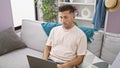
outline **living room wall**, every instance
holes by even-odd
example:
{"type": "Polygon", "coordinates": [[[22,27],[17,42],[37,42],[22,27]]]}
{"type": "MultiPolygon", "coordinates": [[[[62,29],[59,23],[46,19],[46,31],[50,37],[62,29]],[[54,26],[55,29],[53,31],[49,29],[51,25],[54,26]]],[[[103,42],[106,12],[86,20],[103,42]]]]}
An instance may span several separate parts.
{"type": "Polygon", "coordinates": [[[114,12],[108,12],[107,27],[106,30],[107,32],[118,33],[120,34],[120,9],[114,12]]]}
{"type": "Polygon", "coordinates": [[[0,31],[11,26],[13,26],[12,12],[11,9],[10,0],[0,0],[0,31]]]}

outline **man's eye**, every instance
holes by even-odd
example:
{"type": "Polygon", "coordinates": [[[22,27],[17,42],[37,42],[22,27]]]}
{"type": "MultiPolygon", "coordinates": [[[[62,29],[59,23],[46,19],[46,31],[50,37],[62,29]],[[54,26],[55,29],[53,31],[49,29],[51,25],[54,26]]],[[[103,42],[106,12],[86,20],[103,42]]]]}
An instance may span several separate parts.
{"type": "Polygon", "coordinates": [[[59,17],[62,19],[64,17],[59,17]]]}

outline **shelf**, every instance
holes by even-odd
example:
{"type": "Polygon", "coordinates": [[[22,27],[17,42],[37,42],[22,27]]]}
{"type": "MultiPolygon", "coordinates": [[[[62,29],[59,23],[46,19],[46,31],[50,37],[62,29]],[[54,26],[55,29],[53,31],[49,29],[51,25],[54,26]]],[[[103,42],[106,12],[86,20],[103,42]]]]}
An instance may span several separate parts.
{"type": "Polygon", "coordinates": [[[96,4],[92,3],[83,3],[71,2],[59,2],[59,4],[67,4],[78,5],[90,5],[94,6],[96,4]]]}
{"type": "MultiPolygon", "coordinates": [[[[58,0],[58,6],[61,6],[61,5],[66,5],[66,4],[73,5],[77,9],[78,13],[77,16],[76,16],[74,21],[77,22],[77,24],[82,26],[86,26],[86,27],[93,27],[93,24],[91,23],[93,19],[94,16],[95,7],[96,7],[96,0],[70,0],[70,2],[65,2],[66,0],[58,0]],[[90,16],[87,15],[88,13],[90,16]],[[86,15],[85,17],[84,15],[86,15]],[[87,8],[87,9],[86,9],[87,8]],[[84,12],[84,13],[83,13],[84,12]],[[84,14],[84,15],[83,14],[84,14]]],[[[59,21],[60,21],[60,18],[59,18],[59,21]]]]}
{"type": "Polygon", "coordinates": [[[92,21],[92,18],[87,18],[79,17],[75,17],[75,19],[85,20],[90,21],[92,21]]]}

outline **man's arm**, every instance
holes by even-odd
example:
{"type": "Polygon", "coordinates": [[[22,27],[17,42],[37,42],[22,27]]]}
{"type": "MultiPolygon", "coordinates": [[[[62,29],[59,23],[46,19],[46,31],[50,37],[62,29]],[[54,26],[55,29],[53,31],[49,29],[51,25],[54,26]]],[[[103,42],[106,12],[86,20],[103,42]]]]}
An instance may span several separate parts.
{"type": "Polygon", "coordinates": [[[77,65],[81,64],[84,58],[84,55],[80,55],[78,56],[72,60],[60,65],[58,63],[57,67],[60,68],[72,68],[77,65]]]}
{"type": "Polygon", "coordinates": [[[51,46],[46,46],[44,50],[43,57],[43,59],[48,60],[48,58],[50,54],[51,46]]]}

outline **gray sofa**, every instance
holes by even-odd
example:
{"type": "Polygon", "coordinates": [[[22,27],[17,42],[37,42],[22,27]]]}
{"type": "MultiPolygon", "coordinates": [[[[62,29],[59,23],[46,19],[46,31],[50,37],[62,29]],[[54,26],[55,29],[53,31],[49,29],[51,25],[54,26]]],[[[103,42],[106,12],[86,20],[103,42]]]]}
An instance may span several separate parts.
{"type": "MultiPolygon", "coordinates": [[[[40,22],[36,21],[27,20],[23,20],[22,23],[22,28],[21,32],[18,32],[16,37],[15,35],[15,32],[11,30],[10,29],[10,28],[0,32],[0,39],[0,49],[2,49],[6,50],[3,52],[1,50],[0,59],[0,68],[29,68],[28,60],[27,59],[26,55],[30,55],[35,57],[42,58],[43,54],[43,52],[47,38],[47,36],[44,31],[42,27],[40,22]],[[4,35],[8,37],[4,38],[4,35]],[[12,40],[7,38],[12,38],[12,40]],[[6,47],[3,47],[4,44],[6,47]],[[7,42],[7,46],[5,44],[6,44],[7,42]],[[2,40],[1,38],[2,37],[2,40]],[[12,46],[13,45],[15,46],[12,46]]],[[[88,43],[88,50],[87,54],[84,59],[83,63],[78,67],[81,68],[100,68],[101,65],[96,65],[99,63],[103,63],[101,68],[105,68],[108,66],[104,63],[108,62],[106,63],[112,64],[112,63],[114,60],[120,49],[120,35],[114,34],[105,33],[101,31],[95,32],[95,35],[93,37],[93,39],[92,43],[88,43]]]]}

